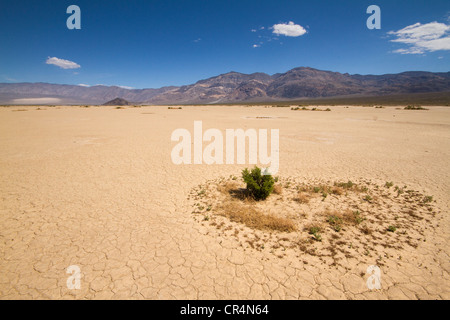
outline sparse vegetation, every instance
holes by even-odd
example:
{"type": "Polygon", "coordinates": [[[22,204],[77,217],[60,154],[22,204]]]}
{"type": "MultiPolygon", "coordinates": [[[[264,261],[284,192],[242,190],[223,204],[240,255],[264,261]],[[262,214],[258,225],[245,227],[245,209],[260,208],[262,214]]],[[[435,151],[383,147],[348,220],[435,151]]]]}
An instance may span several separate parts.
{"type": "Polygon", "coordinates": [[[334,184],[337,186],[345,189],[352,189],[354,187],[354,183],[353,182],[349,180],[349,181],[345,183],[343,182],[334,184]]]}
{"type": "MultiPolygon", "coordinates": [[[[434,199],[406,186],[401,188],[397,186],[394,191],[392,182],[375,183],[367,179],[355,181],[336,182],[313,180],[309,183],[293,178],[280,178],[274,183],[272,192],[283,196],[268,197],[265,201],[257,201],[243,182],[234,180],[235,176],[231,175],[227,178],[216,179],[214,184],[201,184],[190,193],[194,203],[193,219],[212,227],[219,232],[214,236],[223,237],[235,237],[244,249],[258,250],[269,249],[272,256],[281,258],[291,254],[300,254],[294,250],[316,257],[326,264],[331,259],[330,265],[342,265],[342,256],[349,258],[366,254],[371,257],[384,256],[384,248],[394,248],[400,250],[406,245],[416,248],[423,240],[423,222],[430,221],[437,211],[433,204],[434,199]],[[405,194],[401,197],[395,197],[399,190],[405,194]],[[395,232],[395,236],[385,237],[380,236],[395,232]],[[360,201],[369,201],[371,206],[363,205],[360,201]],[[294,233],[297,229],[305,232],[294,233]],[[308,207],[297,204],[310,204],[308,207]]],[[[265,184],[260,181],[263,177],[261,171],[256,168],[252,170],[246,169],[242,173],[251,178],[253,183],[260,186],[265,184]]]]}
{"type": "Polygon", "coordinates": [[[315,107],[311,109],[309,109],[306,107],[291,107],[291,110],[294,111],[324,111],[328,112],[333,111],[329,108],[325,109],[322,109],[315,107]]]}
{"type": "Polygon", "coordinates": [[[403,109],[406,110],[430,110],[425,108],[424,108],[421,106],[408,105],[408,106],[403,109]]]}
{"type": "Polygon", "coordinates": [[[329,216],[327,220],[328,222],[335,231],[337,232],[341,231],[342,227],[342,218],[338,217],[339,216],[331,215],[333,216],[329,216]]]}

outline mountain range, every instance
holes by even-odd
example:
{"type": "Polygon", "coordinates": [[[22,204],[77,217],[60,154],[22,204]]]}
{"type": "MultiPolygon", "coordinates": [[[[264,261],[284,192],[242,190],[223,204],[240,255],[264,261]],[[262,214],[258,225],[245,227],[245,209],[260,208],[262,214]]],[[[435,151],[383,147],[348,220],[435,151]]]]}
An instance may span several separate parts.
{"type": "Polygon", "coordinates": [[[306,67],[300,67],[281,73],[270,75],[263,73],[246,74],[235,72],[231,72],[200,81],[190,85],[164,87],[157,89],[127,89],[115,86],[94,86],[90,87],[75,85],[66,85],[42,83],[0,83],[0,104],[10,104],[37,99],[51,98],[62,104],[102,104],[117,97],[135,104],[201,104],[280,101],[338,97],[369,97],[405,94],[450,92],[450,72],[435,73],[429,72],[405,72],[397,74],[373,75],[364,75],[343,73],[319,70],[306,67]]]}

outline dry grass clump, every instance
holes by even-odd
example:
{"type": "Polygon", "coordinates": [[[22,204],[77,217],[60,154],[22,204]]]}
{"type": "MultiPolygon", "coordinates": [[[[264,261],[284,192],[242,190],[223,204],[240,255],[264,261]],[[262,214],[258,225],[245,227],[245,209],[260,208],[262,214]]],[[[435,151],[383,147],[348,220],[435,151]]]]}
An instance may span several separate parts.
{"type": "Polygon", "coordinates": [[[244,224],[250,228],[262,230],[270,230],[284,232],[292,232],[297,230],[295,223],[289,219],[275,216],[271,214],[264,214],[251,205],[234,200],[229,200],[221,208],[224,216],[228,217],[231,221],[244,224]]]}
{"type": "Polygon", "coordinates": [[[343,226],[353,226],[361,224],[366,218],[362,217],[360,211],[355,211],[347,210],[342,213],[337,211],[331,212],[328,211],[324,213],[327,221],[331,227],[337,232],[341,231],[343,226]]]}
{"type": "Polygon", "coordinates": [[[302,204],[308,204],[310,200],[309,196],[305,193],[301,192],[300,191],[295,199],[294,197],[294,200],[302,204]]]}
{"type": "Polygon", "coordinates": [[[273,192],[274,194],[281,195],[283,191],[283,189],[282,185],[278,184],[276,184],[275,186],[274,184],[273,192]]]}
{"type": "Polygon", "coordinates": [[[233,182],[225,182],[224,184],[220,184],[218,187],[218,191],[222,193],[222,194],[229,195],[235,190],[237,190],[239,187],[237,183],[238,182],[231,181],[233,182]]]}
{"type": "Polygon", "coordinates": [[[344,189],[340,187],[335,186],[331,188],[331,193],[335,195],[343,195],[345,193],[344,189]]]}

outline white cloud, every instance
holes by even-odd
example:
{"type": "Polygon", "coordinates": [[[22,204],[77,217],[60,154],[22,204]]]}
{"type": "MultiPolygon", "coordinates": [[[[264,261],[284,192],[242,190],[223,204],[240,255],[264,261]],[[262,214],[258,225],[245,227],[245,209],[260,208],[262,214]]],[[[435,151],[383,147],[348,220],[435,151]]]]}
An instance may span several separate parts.
{"type": "Polygon", "coordinates": [[[11,82],[19,82],[17,79],[9,77],[10,76],[4,75],[3,76],[3,77],[6,81],[11,82]]]}
{"type": "Polygon", "coordinates": [[[253,48],[257,48],[261,46],[257,44],[255,44],[254,43],[253,48]]]}
{"type": "Polygon", "coordinates": [[[278,35],[282,35],[292,37],[298,37],[303,35],[307,32],[306,31],[301,25],[294,24],[292,21],[287,24],[276,24],[272,27],[273,29],[273,33],[278,35]]]}
{"type": "Polygon", "coordinates": [[[446,25],[445,23],[432,22],[425,24],[417,23],[406,27],[400,30],[387,32],[388,34],[396,37],[397,38],[389,41],[393,42],[405,44],[408,46],[406,49],[402,48],[394,51],[395,53],[406,54],[422,54],[426,52],[431,52],[443,50],[450,50],[450,25],[446,25]]]}
{"type": "Polygon", "coordinates": [[[48,57],[48,58],[46,61],[47,64],[50,64],[55,65],[63,69],[76,69],[81,67],[80,65],[74,62],[67,60],[61,59],[54,57],[48,57]]]}

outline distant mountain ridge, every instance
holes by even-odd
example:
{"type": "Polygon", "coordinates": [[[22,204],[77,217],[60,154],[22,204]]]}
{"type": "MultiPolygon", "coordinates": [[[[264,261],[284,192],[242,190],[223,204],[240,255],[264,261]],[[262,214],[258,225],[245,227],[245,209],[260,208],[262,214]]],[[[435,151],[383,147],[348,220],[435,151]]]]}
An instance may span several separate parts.
{"type": "Polygon", "coordinates": [[[173,86],[156,89],[126,89],[119,87],[94,86],[90,87],[41,83],[0,83],[0,103],[13,103],[14,99],[51,97],[58,98],[67,103],[79,103],[102,104],[106,101],[118,98],[143,104],[204,104],[250,102],[265,102],[285,100],[338,97],[343,96],[381,96],[397,94],[427,93],[434,92],[450,92],[450,72],[435,73],[431,72],[405,72],[397,74],[373,75],[360,75],[319,70],[305,67],[299,67],[280,74],[270,75],[263,73],[243,74],[234,71],[199,81],[193,84],[177,87],[173,86]]]}

